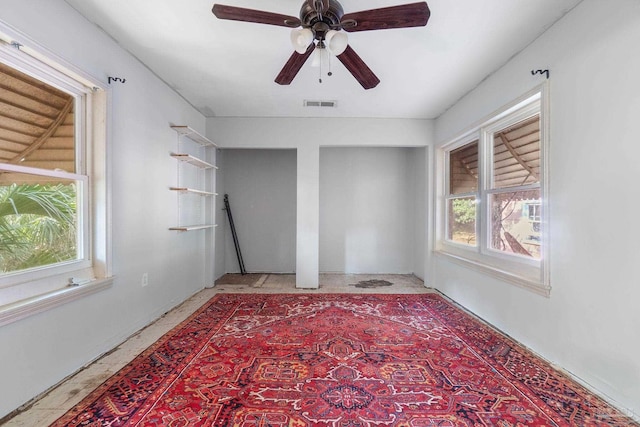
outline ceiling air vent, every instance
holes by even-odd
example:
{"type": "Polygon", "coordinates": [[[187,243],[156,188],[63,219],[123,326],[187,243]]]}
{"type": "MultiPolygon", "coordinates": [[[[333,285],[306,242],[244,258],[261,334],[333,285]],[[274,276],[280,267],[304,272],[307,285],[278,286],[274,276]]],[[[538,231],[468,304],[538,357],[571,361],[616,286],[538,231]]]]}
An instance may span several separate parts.
{"type": "Polygon", "coordinates": [[[333,108],[337,107],[337,101],[333,100],[304,100],[304,107],[324,107],[333,108]]]}

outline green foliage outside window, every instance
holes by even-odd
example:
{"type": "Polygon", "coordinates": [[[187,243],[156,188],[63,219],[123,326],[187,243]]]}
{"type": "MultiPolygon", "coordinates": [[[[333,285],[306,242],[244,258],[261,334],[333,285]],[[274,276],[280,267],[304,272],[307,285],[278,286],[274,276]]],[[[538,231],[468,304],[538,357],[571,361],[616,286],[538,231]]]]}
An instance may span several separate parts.
{"type": "Polygon", "coordinates": [[[76,259],[77,255],[76,206],[76,186],[72,184],[13,184],[6,186],[0,186],[0,272],[11,272],[76,259]]]}
{"type": "Polygon", "coordinates": [[[466,197],[464,198],[450,199],[448,211],[449,213],[449,232],[448,239],[458,243],[470,245],[475,245],[476,237],[476,205],[474,197],[466,197]]]}
{"type": "Polygon", "coordinates": [[[464,198],[452,200],[453,207],[454,221],[458,224],[471,224],[475,223],[476,213],[476,208],[474,199],[464,198]]]}

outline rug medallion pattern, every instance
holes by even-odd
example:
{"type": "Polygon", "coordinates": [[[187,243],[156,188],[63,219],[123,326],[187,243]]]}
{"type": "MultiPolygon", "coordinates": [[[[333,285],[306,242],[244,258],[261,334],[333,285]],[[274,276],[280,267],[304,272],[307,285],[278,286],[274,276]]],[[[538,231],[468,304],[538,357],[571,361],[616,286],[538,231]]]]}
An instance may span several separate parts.
{"type": "Polygon", "coordinates": [[[191,317],[170,332],[56,422],[54,426],[104,426],[185,427],[189,426],[276,427],[370,427],[393,426],[412,427],[631,426],[632,421],[515,343],[436,294],[402,295],[251,295],[226,294],[216,296],[191,317]]]}

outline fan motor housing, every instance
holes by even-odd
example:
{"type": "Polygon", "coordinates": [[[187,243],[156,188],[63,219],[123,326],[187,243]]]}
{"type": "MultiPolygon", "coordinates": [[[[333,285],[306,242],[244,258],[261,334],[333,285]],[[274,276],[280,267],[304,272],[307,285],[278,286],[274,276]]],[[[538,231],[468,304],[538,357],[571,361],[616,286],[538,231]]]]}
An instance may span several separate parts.
{"type": "Polygon", "coordinates": [[[314,31],[315,39],[322,40],[327,31],[331,29],[340,29],[340,21],[344,13],[342,5],[337,0],[329,0],[328,2],[329,6],[326,12],[319,12],[312,6],[313,2],[305,1],[302,6],[300,12],[301,27],[310,28],[314,31]]]}

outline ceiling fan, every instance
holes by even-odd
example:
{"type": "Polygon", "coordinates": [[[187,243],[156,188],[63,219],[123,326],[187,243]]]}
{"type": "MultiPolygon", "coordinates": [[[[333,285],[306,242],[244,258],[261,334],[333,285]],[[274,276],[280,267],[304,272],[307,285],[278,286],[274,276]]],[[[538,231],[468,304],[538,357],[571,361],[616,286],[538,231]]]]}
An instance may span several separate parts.
{"type": "Polygon", "coordinates": [[[326,58],[329,52],[335,55],[361,85],[365,89],[374,88],[381,81],[348,44],[347,35],[340,30],[351,32],[425,26],[430,16],[430,11],[426,2],[421,2],[344,14],[342,5],[336,0],[304,0],[300,12],[300,18],[270,12],[218,4],[213,5],[213,14],[220,19],[258,23],[293,28],[291,39],[295,50],[274,81],[282,85],[290,84],[310,56],[314,54],[314,62],[322,62],[322,57],[326,58]]]}

